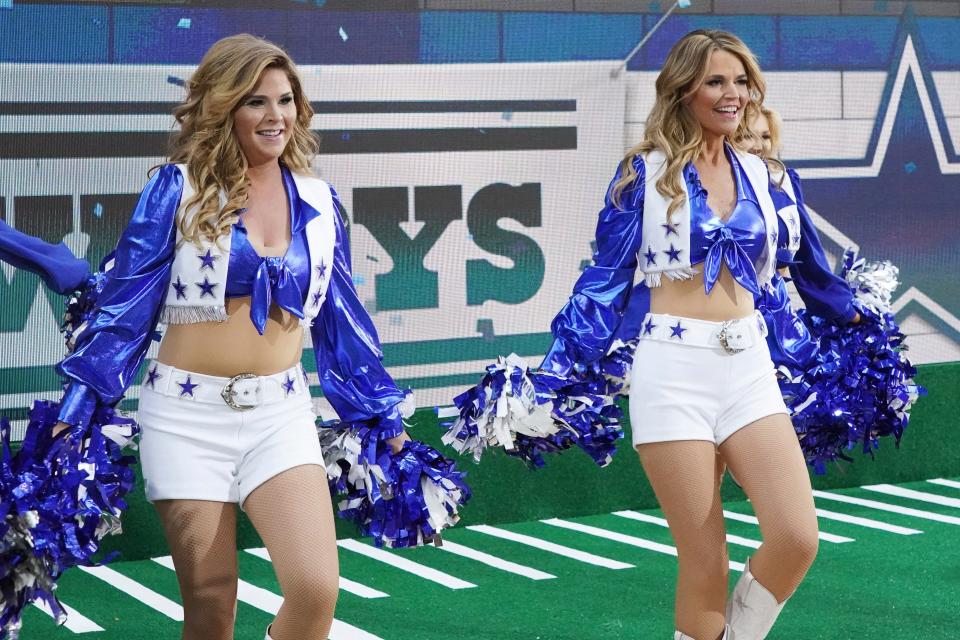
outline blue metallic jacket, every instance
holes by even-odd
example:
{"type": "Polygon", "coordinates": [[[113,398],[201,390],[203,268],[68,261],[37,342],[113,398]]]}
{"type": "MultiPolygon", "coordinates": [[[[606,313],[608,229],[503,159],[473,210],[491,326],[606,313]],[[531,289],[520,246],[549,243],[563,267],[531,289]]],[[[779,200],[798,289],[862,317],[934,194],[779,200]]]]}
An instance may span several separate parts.
{"type": "MultiPolygon", "coordinates": [[[[552,322],[551,328],[555,339],[541,366],[560,375],[568,375],[575,367],[595,362],[604,356],[615,338],[627,341],[639,335],[641,322],[649,309],[649,289],[642,282],[634,287],[634,280],[644,242],[642,237],[645,170],[642,161],[634,161],[638,174],[634,184],[624,190],[622,210],[611,201],[612,186],[620,177],[619,171],[611,182],[598,220],[593,264],[587,267],[576,283],[571,297],[552,322]]],[[[692,261],[705,260],[705,286],[708,290],[719,273],[721,262],[727,265],[735,279],[749,290],[756,290],[755,273],[751,273],[754,235],[765,232],[762,218],[730,229],[729,233],[718,233],[718,221],[707,205],[706,195],[691,163],[683,171],[691,208],[691,247],[697,247],[699,255],[692,261]]],[[[814,227],[803,205],[802,198],[798,196],[801,225],[800,247],[789,266],[799,292],[812,312],[831,319],[849,321],[856,315],[849,287],[830,270],[814,227]]],[[[777,244],[786,243],[790,233],[780,220],[777,244]]],[[[776,185],[770,184],[770,194],[779,210],[783,201],[776,185]]],[[[787,295],[782,278],[775,277],[773,293],[787,295]]],[[[750,196],[738,186],[738,206],[750,196]]],[[[796,193],[800,194],[798,177],[791,171],[789,176],[797,185],[796,193]]],[[[787,352],[794,345],[785,342],[787,352]]],[[[744,182],[738,174],[738,185],[744,182]]]]}
{"type": "MultiPolygon", "coordinates": [[[[98,303],[97,313],[77,337],[75,350],[58,365],[58,371],[69,380],[59,419],[70,424],[87,423],[98,403],[112,405],[119,401],[137,374],[152,339],[171,281],[171,269],[176,251],[175,218],[184,184],[181,172],[173,165],[165,165],[149,181],[119,242],[98,303]]],[[[348,236],[339,199],[333,192],[336,213],[334,253],[326,299],[310,329],[322,390],[343,421],[367,421],[382,429],[382,437],[391,438],[403,430],[400,404],[404,396],[382,366],[382,354],[376,330],[354,289],[348,236]]],[[[261,330],[272,302],[302,318],[306,295],[302,286],[310,263],[304,229],[317,212],[299,197],[288,171],[284,167],[284,181],[291,207],[292,235],[290,249],[283,258],[261,258],[244,242],[232,242],[236,255],[231,254],[226,291],[234,295],[251,294],[251,319],[261,330]]],[[[242,225],[232,233],[243,235],[242,225]]]]}

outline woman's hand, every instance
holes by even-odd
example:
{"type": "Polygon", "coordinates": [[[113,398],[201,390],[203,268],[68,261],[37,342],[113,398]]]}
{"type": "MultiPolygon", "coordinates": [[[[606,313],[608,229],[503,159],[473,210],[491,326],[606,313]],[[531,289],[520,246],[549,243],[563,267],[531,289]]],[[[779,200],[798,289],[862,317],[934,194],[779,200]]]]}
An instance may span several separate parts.
{"type": "Polygon", "coordinates": [[[857,324],[861,322],[861,315],[857,311],[856,314],[850,323],[857,324]]]}
{"type": "Polygon", "coordinates": [[[403,448],[403,443],[411,440],[410,436],[404,431],[397,436],[386,441],[390,446],[393,453],[397,453],[403,448]]]}

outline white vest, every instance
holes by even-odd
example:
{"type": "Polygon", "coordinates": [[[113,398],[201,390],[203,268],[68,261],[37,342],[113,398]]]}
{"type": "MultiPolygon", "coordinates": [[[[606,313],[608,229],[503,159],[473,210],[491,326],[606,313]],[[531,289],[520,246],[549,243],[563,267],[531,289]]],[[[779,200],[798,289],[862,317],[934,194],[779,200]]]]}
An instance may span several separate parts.
{"type": "MultiPolygon", "coordinates": [[[[159,321],[166,324],[187,324],[212,321],[225,321],[228,317],[225,304],[225,294],[230,254],[231,234],[218,238],[219,245],[204,238],[200,240],[201,250],[192,242],[183,240],[181,228],[177,223],[176,241],[177,245],[171,273],[171,280],[159,321]]],[[[305,317],[301,324],[309,326],[317,315],[325,299],[333,266],[333,253],[336,236],[335,216],[339,215],[334,206],[330,187],[321,179],[291,172],[300,199],[320,213],[305,226],[310,262],[310,283],[303,309],[305,317]]],[[[184,214],[184,207],[194,193],[186,165],[177,165],[183,177],[183,187],[176,219],[195,215],[195,208],[184,214]]]]}
{"type": "MultiPolygon", "coordinates": [[[[688,279],[699,272],[690,265],[690,228],[691,212],[689,199],[685,186],[683,202],[673,215],[671,225],[676,231],[666,232],[667,213],[670,200],[657,190],[656,184],[665,169],[666,159],[662,152],[656,149],[641,155],[646,167],[643,216],[642,243],[637,261],[647,287],[660,287],[661,274],[673,279],[688,279]],[[652,262],[647,259],[647,254],[653,258],[652,262]],[[671,254],[678,258],[670,259],[671,254]]],[[[733,150],[752,186],[764,218],[766,233],[766,247],[761,268],[756,270],[760,287],[768,286],[775,270],[778,227],[776,210],[769,194],[769,175],[766,164],[759,157],[733,150]]]]}
{"type": "Polygon", "coordinates": [[[779,175],[771,175],[772,181],[775,189],[777,183],[780,179],[780,175],[783,176],[780,187],[790,198],[793,204],[785,206],[777,211],[778,216],[784,221],[788,232],[787,248],[792,257],[798,250],[800,246],[801,231],[798,208],[796,204],[797,198],[790,176],[784,173],[779,173],[779,175]]]}

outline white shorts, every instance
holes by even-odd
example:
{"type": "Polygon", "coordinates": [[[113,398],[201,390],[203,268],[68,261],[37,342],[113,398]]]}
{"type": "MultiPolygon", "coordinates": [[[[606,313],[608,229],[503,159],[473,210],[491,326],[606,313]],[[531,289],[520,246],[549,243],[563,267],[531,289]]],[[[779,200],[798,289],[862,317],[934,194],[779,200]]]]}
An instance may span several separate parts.
{"type": "Polygon", "coordinates": [[[734,432],[763,417],[779,413],[788,414],[778,384],[765,337],[767,328],[759,314],[727,323],[715,322],[658,314],[647,314],[635,355],[631,377],[629,403],[633,445],[655,442],[687,440],[705,440],[719,445],[734,432]]]}
{"type": "Polygon", "coordinates": [[[305,464],[323,464],[309,391],[300,366],[274,375],[235,380],[230,398],[237,406],[256,405],[244,410],[231,408],[221,394],[231,379],[188,372],[154,362],[141,388],[138,417],[141,429],[140,458],[148,500],[191,499],[243,504],[252,491],[267,480],[288,469],[305,464]]]}

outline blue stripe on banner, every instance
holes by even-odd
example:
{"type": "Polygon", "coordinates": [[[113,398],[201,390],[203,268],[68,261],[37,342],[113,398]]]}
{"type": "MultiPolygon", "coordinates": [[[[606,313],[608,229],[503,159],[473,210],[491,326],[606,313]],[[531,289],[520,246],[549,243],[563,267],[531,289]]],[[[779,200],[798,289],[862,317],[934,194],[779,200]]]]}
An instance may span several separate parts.
{"type": "Polygon", "coordinates": [[[0,62],[29,62],[52,63],[57,62],[80,63],[109,63],[109,10],[106,6],[42,5],[14,3],[11,8],[0,10],[0,62]]]}
{"type": "Polygon", "coordinates": [[[894,47],[899,17],[845,17],[841,18],[796,16],[782,16],[780,22],[781,55],[777,69],[787,69],[888,70],[894,47]]]}
{"type": "Polygon", "coordinates": [[[495,12],[448,12],[426,11],[421,13],[420,62],[425,63],[482,62],[498,62],[500,58],[500,49],[499,14],[495,12]]]}
{"type": "Polygon", "coordinates": [[[505,61],[542,61],[623,59],[642,36],[642,14],[575,14],[553,13],[503,13],[504,24],[503,47],[505,61]]]}
{"type": "Polygon", "coordinates": [[[953,18],[919,18],[917,21],[923,48],[923,64],[927,70],[957,70],[960,64],[960,20],[953,18]]]}
{"type": "MultiPolygon", "coordinates": [[[[659,70],[673,44],[688,32],[698,29],[718,29],[731,32],[741,38],[759,59],[761,67],[765,69],[774,68],[777,64],[777,28],[775,16],[758,16],[686,15],[674,13],[661,25],[638,55],[628,65],[629,70],[659,70]]],[[[660,16],[648,14],[645,18],[644,33],[652,29],[660,16]]]]}
{"type": "Polygon", "coordinates": [[[419,61],[420,35],[419,15],[413,12],[264,11],[227,9],[201,9],[170,7],[115,7],[114,11],[116,30],[116,61],[120,63],[148,63],[197,64],[211,44],[222,37],[244,32],[264,37],[283,46],[299,64],[342,64],[415,63],[419,61]]]}

